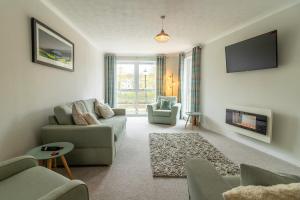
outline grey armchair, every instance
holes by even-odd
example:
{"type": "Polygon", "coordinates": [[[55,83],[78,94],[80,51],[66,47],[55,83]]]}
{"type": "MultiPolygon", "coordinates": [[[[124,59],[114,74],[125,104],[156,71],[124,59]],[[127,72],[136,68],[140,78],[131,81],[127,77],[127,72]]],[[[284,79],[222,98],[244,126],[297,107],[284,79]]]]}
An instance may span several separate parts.
{"type": "Polygon", "coordinates": [[[235,187],[240,186],[240,176],[220,176],[213,166],[207,161],[203,159],[198,159],[196,160],[189,160],[186,165],[187,178],[189,195],[189,200],[223,200],[222,193],[235,187]]]}
{"type": "Polygon", "coordinates": [[[165,124],[176,125],[176,124],[179,119],[181,104],[179,103],[177,103],[177,97],[175,96],[159,96],[157,102],[153,103],[154,104],[147,105],[148,117],[148,118],[149,123],[156,123],[165,124]],[[159,106],[162,99],[170,100],[172,105],[171,110],[161,110],[159,106]]]}
{"type": "Polygon", "coordinates": [[[12,159],[0,162],[0,199],[11,200],[70,200],[68,199],[77,200],[88,200],[89,198],[87,186],[82,181],[76,180],[70,180],[59,174],[44,167],[38,166],[36,161],[34,157],[30,156],[22,156],[20,157],[12,158],[12,159]]]}
{"type": "Polygon", "coordinates": [[[189,195],[189,200],[222,200],[224,199],[222,195],[225,192],[235,187],[242,186],[252,185],[263,186],[268,186],[280,184],[299,183],[300,181],[300,177],[296,175],[270,171],[258,167],[245,164],[240,165],[241,176],[221,176],[211,164],[207,160],[201,159],[195,159],[187,161],[186,166],[187,179],[189,195]]]}

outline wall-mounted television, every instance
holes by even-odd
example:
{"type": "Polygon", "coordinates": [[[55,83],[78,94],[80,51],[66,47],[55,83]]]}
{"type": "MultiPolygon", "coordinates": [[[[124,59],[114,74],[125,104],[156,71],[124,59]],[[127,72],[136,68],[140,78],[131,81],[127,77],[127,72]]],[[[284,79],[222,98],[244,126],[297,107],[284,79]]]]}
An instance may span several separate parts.
{"type": "Polygon", "coordinates": [[[277,30],[275,30],[270,32],[236,43],[225,47],[226,61],[226,67],[227,73],[247,71],[265,69],[274,68],[278,67],[277,44],[277,30]]]}

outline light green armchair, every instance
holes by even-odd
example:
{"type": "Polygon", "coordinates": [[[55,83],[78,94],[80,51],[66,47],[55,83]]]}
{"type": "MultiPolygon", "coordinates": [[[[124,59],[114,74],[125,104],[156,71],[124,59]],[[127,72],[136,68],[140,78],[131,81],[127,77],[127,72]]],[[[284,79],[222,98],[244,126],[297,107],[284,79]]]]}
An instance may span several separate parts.
{"type": "Polygon", "coordinates": [[[23,156],[19,157],[13,158],[12,159],[0,162],[0,199],[7,200],[77,200],[89,200],[88,188],[82,181],[76,180],[70,180],[59,174],[44,167],[38,166],[36,161],[34,157],[30,156],[23,156]]]}
{"type": "Polygon", "coordinates": [[[179,120],[181,105],[180,103],[177,103],[177,97],[175,96],[159,96],[157,102],[149,105],[147,105],[148,117],[149,124],[150,123],[156,123],[165,124],[176,125],[177,121],[179,120]],[[171,101],[171,110],[164,110],[160,109],[160,103],[162,99],[171,101]]]}

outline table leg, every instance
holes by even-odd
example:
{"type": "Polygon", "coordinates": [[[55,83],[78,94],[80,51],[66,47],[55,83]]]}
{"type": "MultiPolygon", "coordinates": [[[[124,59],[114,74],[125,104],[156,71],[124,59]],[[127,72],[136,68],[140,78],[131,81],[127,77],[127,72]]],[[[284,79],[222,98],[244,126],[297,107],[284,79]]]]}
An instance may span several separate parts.
{"type": "Polygon", "coordinates": [[[52,159],[48,159],[47,162],[47,168],[51,170],[52,168],[52,159]]]}
{"type": "Polygon", "coordinates": [[[195,116],[193,116],[192,122],[193,126],[197,126],[197,117],[195,116]]]}
{"type": "Polygon", "coordinates": [[[53,168],[57,168],[57,161],[55,157],[53,160],[53,168]]]}
{"type": "Polygon", "coordinates": [[[188,118],[186,122],[185,127],[186,128],[190,118],[190,115],[188,115],[188,118]]]}
{"type": "Polygon", "coordinates": [[[44,164],[43,160],[38,160],[39,167],[40,166],[44,166],[44,164]]]}
{"type": "Polygon", "coordinates": [[[62,154],[61,159],[63,164],[68,175],[70,179],[73,179],[73,176],[70,169],[64,156],[62,154]]]}
{"type": "Polygon", "coordinates": [[[193,115],[191,118],[192,131],[194,127],[194,121],[195,119],[193,115]]]}

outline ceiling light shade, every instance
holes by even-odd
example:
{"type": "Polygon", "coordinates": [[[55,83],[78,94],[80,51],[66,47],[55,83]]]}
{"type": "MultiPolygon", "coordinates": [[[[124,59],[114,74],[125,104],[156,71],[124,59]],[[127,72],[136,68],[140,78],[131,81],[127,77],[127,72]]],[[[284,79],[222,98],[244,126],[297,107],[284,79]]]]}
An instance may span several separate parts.
{"type": "Polygon", "coordinates": [[[170,36],[166,33],[165,33],[163,29],[162,29],[160,33],[156,35],[154,39],[158,42],[167,42],[170,38],[170,36]]]}
{"type": "Polygon", "coordinates": [[[165,19],[165,16],[161,16],[162,22],[162,28],[161,32],[154,37],[154,39],[158,42],[167,42],[170,38],[170,36],[166,33],[165,33],[163,28],[164,28],[163,20],[165,19]]]}

